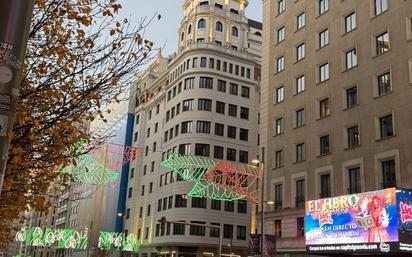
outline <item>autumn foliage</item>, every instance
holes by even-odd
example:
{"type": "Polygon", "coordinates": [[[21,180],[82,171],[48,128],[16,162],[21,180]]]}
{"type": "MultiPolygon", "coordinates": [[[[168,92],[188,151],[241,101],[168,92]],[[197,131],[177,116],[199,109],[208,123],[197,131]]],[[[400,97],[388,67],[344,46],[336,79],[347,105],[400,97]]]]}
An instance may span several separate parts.
{"type": "Polygon", "coordinates": [[[103,106],[110,101],[118,101],[118,96],[127,89],[139,72],[140,68],[150,59],[153,43],[144,39],[143,32],[152,19],[141,19],[138,25],[133,25],[126,19],[118,18],[118,12],[121,7],[117,0],[37,0],[32,25],[24,69],[24,76],[21,87],[21,94],[4,184],[0,200],[0,249],[6,246],[12,233],[19,225],[15,221],[20,221],[25,210],[32,208],[43,212],[49,208],[48,196],[49,188],[56,179],[56,168],[68,162],[73,153],[67,147],[81,140],[91,140],[86,128],[89,123],[98,116],[104,117],[103,106]]]}

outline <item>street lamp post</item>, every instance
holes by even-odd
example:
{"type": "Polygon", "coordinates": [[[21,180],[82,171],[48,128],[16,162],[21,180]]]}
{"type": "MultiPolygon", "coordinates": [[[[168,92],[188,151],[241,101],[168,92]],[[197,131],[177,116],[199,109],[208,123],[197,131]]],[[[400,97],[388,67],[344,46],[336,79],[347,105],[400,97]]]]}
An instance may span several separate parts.
{"type": "Polygon", "coordinates": [[[2,0],[0,11],[0,195],[1,192],[11,138],[13,125],[16,113],[17,101],[20,91],[22,68],[26,51],[34,5],[35,0],[2,0]]]}

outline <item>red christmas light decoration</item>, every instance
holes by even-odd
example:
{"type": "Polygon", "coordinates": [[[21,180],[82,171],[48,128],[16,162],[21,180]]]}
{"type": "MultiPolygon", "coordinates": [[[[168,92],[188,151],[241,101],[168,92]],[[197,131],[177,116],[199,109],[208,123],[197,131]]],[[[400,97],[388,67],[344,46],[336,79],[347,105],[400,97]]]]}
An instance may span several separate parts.
{"type": "Polygon", "coordinates": [[[258,190],[256,186],[256,182],[259,178],[259,171],[258,167],[248,165],[219,161],[213,166],[205,172],[203,179],[208,182],[212,184],[216,187],[238,195],[241,195],[247,198],[253,202],[258,202],[258,190]]]}

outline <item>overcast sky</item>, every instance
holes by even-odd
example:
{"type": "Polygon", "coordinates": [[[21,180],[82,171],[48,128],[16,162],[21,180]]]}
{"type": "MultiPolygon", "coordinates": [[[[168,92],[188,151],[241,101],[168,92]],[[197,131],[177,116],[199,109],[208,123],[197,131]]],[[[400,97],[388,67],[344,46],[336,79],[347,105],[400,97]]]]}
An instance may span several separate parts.
{"type": "MultiPolygon", "coordinates": [[[[163,55],[166,56],[174,52],[177,44],[177,37],[176,30],[183,16],[183,12],[181,8],[184,1],[180,0],[118,0],[122,3],[123,7],[121,14],[129,18],[136,23],[143,17],[152,17],[157,11],[162,17],[160,21],[155,20],[151,25],[146,32],[146,37],[156,43],[156,46],[164,46],[164,50],[163,55]]],[[[262,0],[249,0],[249,5],[246,10],[246,14],[248,18],[260,21],[262,21],[262,0]]]]}

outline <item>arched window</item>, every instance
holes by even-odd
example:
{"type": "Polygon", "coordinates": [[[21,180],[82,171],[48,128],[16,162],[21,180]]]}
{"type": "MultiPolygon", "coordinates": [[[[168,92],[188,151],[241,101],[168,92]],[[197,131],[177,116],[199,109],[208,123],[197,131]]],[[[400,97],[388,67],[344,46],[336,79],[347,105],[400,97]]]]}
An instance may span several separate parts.
{"type": "Polygon", "coordinates": [[[191,34],[191,30],[192,26],[190,25],[189,24],[188,30],[188,34],[191,34]]]}
{"type": "Polygon", "coordinates": [[[232,36],[238,37],[238,31],[237,27],[232,27],[232,36]]]}
{"type": "Polygon", "coordinates": [[[218,21],[217,23],[216,21],[216,31],[221,32],[223,31],[223,27],[222,23],[218,21]]]}
{"type": "Polygon", "coordinates": [[[205,19],[200,19],[198,22],[198,29],[205,28],[206,27],[206,23],[205,19]]]}
{"type": "Polygon", "coordinates": [[[184,32],[182,32],[181,35],[181,41],[185,40],[184,39],[184,32]]]}

